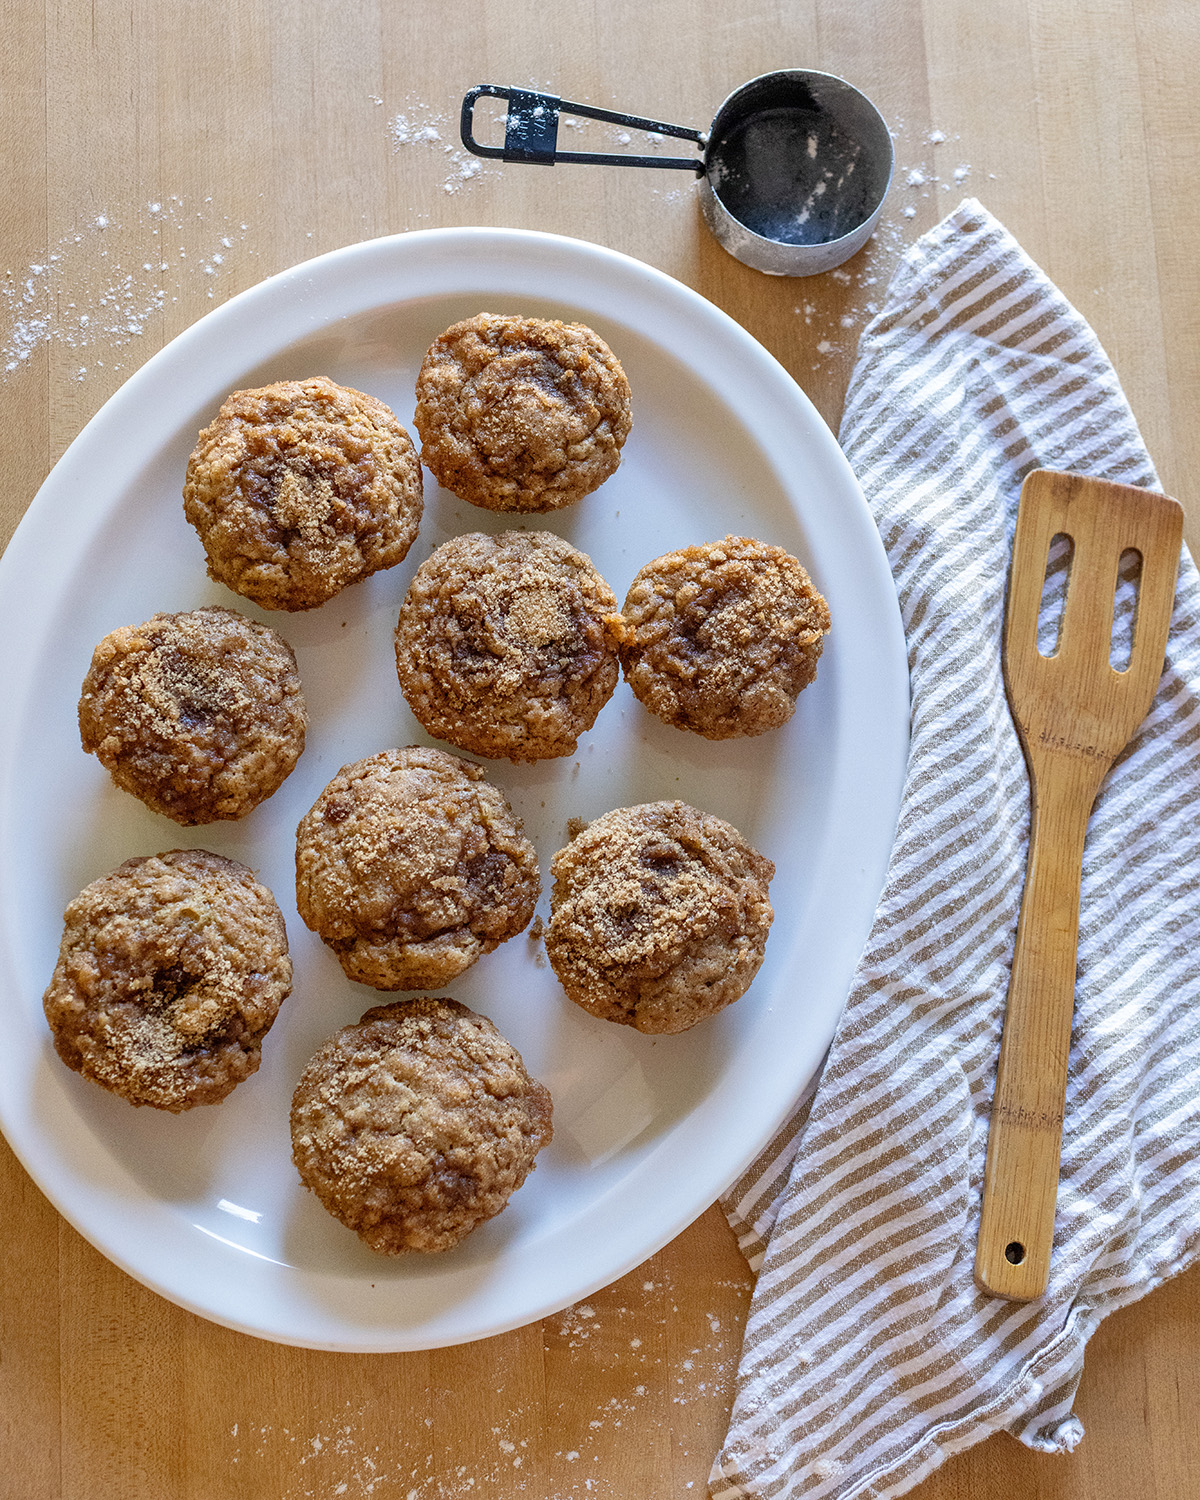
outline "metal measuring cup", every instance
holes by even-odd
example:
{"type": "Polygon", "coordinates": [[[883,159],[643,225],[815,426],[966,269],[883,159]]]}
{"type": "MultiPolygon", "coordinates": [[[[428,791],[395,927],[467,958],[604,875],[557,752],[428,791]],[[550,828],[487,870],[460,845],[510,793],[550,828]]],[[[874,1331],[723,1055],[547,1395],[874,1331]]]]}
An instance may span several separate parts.
{"type": "Polygon", "coordinates": [[[462,103],[460,134],[465,147],[478,156],[548,165],[559,162],[684,169],[699,176],[703,217],[723,247],[743,263],[768,274],[801,276],[821,273],[842,264],[865,244],[876,224],[891,181],[895,155],[890,131],[877,109],[859,90],[835,75],[807,70],[783,70],[760,75],[728,95],[707,132],[567,101],[543,92],[483,84],[469,90],[462,103]],[[701,158],[558,150],[558,124],[563,115],[589,118],[694,142],[704,150],[701,158]],[[481,95],[507,100],[504,147],[482,145],[474,137],[474,108],[481,95]]]}

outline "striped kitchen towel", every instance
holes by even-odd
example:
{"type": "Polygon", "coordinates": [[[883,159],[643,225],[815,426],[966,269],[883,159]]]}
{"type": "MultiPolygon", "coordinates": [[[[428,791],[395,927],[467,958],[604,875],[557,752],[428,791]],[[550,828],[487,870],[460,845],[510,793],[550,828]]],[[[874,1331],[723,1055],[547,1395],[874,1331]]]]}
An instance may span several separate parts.
{"type": "Polygon", "coordinates": [[[1007,569],[1020,484],[1030,469],[1048,466],[1156,489],[1157,478],[1114,373],[1089,326],[980,204],[968,200],[909,251],[862,340],[839,436],[871,506],[894,572],[908,644],[912,692],[912,746],[897,838],[880,907],[820,1080],[791,1122],[723,1200],[757,1275],[729,1433],[710,1476],[713,1499],[899,1496],[952,1454],[1003,1428],[1041,1451],[1069,1452],[1083,1434],[1072,1407],[1087,1340],[1102,1318],[1189,1264],[1200,1251],[1200,616],[1200,579],[1185,552],[1164,676],[1150,716],[1104,783],[1090,824],[1084,867],[1076,1006],[1051,1282],[1042,1298],[1024,1305],[981,1294],[972,1279],[989,1110],[1027,848],[1029,784],[1001,684],[1000,643],[1007,569]]]}

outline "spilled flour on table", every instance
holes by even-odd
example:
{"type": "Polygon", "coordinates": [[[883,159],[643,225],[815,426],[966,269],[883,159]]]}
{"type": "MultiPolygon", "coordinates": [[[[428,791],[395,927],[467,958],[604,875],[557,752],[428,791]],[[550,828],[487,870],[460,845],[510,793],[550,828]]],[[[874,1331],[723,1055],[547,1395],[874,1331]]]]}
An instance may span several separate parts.
{"type": "MultiPolygon", "coordinates": [[[[440,186],[444,193],[453,194],[471,186],[485,175],[484,159],[476,156],[460,144],[457,118],[410,97],[402,109],[389,118],[387,128],[394,151],[407,153],[413,151],[435,155],[446,171],[440,186]]],[[[373,95],[373,102],[383,103],[373,95]]]]}
{"type": "Polygon", "coordinates": [[[222,277],[235,257],[244,253],[248,226],[218,213],[209,197],[198,203],[175,195],[147,202],[126,215],[102,211],[67,232],[37,260],[19,268],[8,268],[0,278],[0,379],[10,379],[28,365],[32,355],[43,346],[56,345],[80,354],[75,379],[85,380],[90,368],[120,370],[126,366],[120,352],[143,336],[148,320],[178,300],[185,281],[204,278],[209,299],[217,299],[222,277]]]}
{"type": "Polygon", "coordinates": [[[281,1500],[360,1500],[457,1500],[501,1494],[548,1500],[628,1500],[628,1445],[658,1431],[697,1477],[681,1481],[681,1492],[704,1493],[714,1408],[723,1423],[731,1402],[750,1285],[743,1279],[716,1282],[721,1311],[700,1309],[686,1316],[670,1281],[660,1274],[644,1279],[637,1275],[543,1321],[545,1396],[531,1401],[524,1381],[509,1397],[502,1372],[493,1391],[459,1391],[433,1381],[419,1402],[381,1371],[376,1393],[363,1392],[316,1421],[286,1425],[240,1420],[227,1429],[225,1452],[244,1493],[271,1493],[281,1500]],[[467,1401],[478,1428],[470,1440],[473,1460],[446,1464],[437,1414],[456,1407],[460,1420],[467,1401]],[[579,1410],[581,1388],[594,1394],[592,1410],[579,1410]],[[393,1412],[393,1428],[380,1421],[381,1409],[393,1412]],[[736,1299],[737,1315],[730,1315],[730,1296],[736,1299]]]}

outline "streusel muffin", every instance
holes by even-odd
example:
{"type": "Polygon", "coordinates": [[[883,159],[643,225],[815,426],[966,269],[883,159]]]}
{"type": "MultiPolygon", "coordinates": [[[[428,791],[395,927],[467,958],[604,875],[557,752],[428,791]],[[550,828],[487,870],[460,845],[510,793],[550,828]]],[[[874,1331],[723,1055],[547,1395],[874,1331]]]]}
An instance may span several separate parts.
{"type": "Polygon", "coordinates": [[[304,747],[308,719],[292,648],[273,630],[223,608],[207,607],[188,612],[155,615],[143,624],[115,629],[96,646],[77,710],[83,749],[96,755],[118,784],[152,809],[186,826],[242,817],[275,792],[293,768],[304,747]]]}
{"type": "Polygon", "coordinates": [[[493,536],[477,533],[460,536],[441,546],[417,571],[400,612],[396,636],[397,669],[402,690],[415,716],[430,734],[472,753],[522,762],[573,754],[580,734],[589,729],[618,682],[616,598],[587,556],[550,532],[505,531],[493,536]]]}
{"type": "Polygon", "coordinates": [[[664,555],[641,568],[628,591],[619,628],[621,664],[633,693],[646,707],[668,723],[715,740],[759,734],[780,726],[793,716],[799,692],[813,680],[830,620],[828,605],[799,561],[781,548],[749,538],[728,536],[721,542],[689,547],[664,555]]]}
{"type": "Polygon", "coordinates": [[[86,887],[67,907],[58,963],[43,1002],[57,1053],[67,1066],[131,1103],[174,1112],[220,1101],[260,1066],[262,1042],[290,988],[292,973],[283,918],[271,893],[243,864],[202,850],[177,850],[131,860],[86,887]]]}
{"type": "Polygon", "coordinates": [[[410,1251],[438,1252],[451,1249],[482,1223],[502,1211],[535,1166],[535,1156],[552,1138],[550,1093],[528,1075],[519,1054],[487,1019],[450,999],[421,998],[372,1008],[354,1025],[343,1028],[319,1048],[296,1086],[291,1113],[293,1158],[302,1180],[328,1211],[376,1251],[392,1255],[410,1251]]]}
{"type": "Polygon", "coordinates": [[[484,313],[449,327],[431,346],[418,373],[415,425],[422,441],[421,458],[441,485],[473,504],[499,512],[546,512],[566,506],[594,490],[615,471],[632,424],[629,385],[619,362],[603,339],[584,324],[484,313]]]}
{"type": "Polygon", "coordinates": [[[680,1033],[732,1003],[745,992],[761,964],[773,913],[767,893],[775,865],[751,847],[732,824],[679,801],[664,801],[613,810],[580,829],[553,860],[552,918],[545,939],[546,955],[570,999],[595,1016],[628,1025],[647,1033],[680,1033]]]}
{"type": "Polygon", "coordinates": [[[403,560],[415,538],[422,513],[422,474],[411,439],[390,409],[375,398],[320,376],[231,393],[213,422],[201,432],[188,464],[183,495],[185,514],[204,542],[210,576],[265,608],[295,611],[319,606],[347,586],[403,560]]]}
{"type": "Polygon", "coordinates": [[[297,906],[302,919],[333,949],[349,979],[385,990],[430,989],[446,983],[529,924],[541,886],[535,852],[502,793],[484,779],[481,767],[433,748],[411,747],[383,752],[343,768],[325,788],[299,826],[297,836],[297,906]]]}

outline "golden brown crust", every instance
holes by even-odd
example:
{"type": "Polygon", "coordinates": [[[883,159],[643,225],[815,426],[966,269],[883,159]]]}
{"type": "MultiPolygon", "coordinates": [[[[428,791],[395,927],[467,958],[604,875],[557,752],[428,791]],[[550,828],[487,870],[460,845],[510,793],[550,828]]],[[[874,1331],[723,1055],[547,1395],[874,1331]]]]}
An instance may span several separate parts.
{"type": "Polygon", "coordinates": [[[184,512],[204,543],[210,576],[267,609],[301,610],[319,606],[346,586],[403,560],[415,538],[422,513],[422,473],[410,438],[389,408],[375,398],[320,377],[231,393],[214,421],[202,431],[188,464],[184,493],[184,512]]]}
{"type": "Polygon", "coordinates": [[[117,783],[152,809],[186,826],[242,817],[275,792],[293,768],[304,747],[307,717],[293,650],[276,632],[227,609],[208,607],[189,612],[157,615],[140,625],[118,628],[98,643],[83,685],[77,713],[83,749],[98,756],[117,783]]]}
{"type": "Polygon", "coordinates": [[[828,606],[797,559],[781,549],[750,538],[727,536],[722,542],[689,547],[662,556],[643,567],[632,583],[622,611],[620,659],[634,696],[665,722],[713,739],[755,735],[780,726],[793,716],[799,692],[813,680],[830,619],[828,606]]]}
{"type": "Polygon", "coordinates": [[[397,669],[402,690],[416,718],[430,734],[476,754],[525,762],[570,754],[612,693],[619,675],[615,646],[616,599],[588,557],[552,533],[508,531],[490,537],[479,532],[460,536],[441,546],[417,571],[401,609],[396,634],[397,669]]]}
{"type": "Polygon", "coordinates": [[[752,848],[731,824],[676,800],[613,810],[573,833],[571,842],[553,857],[552,915],[545,941],[547,957],[570,999],[594,1015],[650,1033],[678,1033],[728,1005],[743,995],[761,964],[773,913],[767,893],[775,865],[752,848]]]}
{"type": "Polygon", "coordinates": [[[371,1008],[356,1025],[341,1029],[316,1052],[295,1089],[291,1114],[293,1158],[303,1182],[332,1214],[381,1254],[451,1249],[480,1224],[500,1212],[533,1169],[537,1152],[552,1139],[551,1102],[548,1091],[529,1076],[518,1053],[486,1018],[449,999],[422,998],[371,1008]]]}
{"type": "Polygon", "coordinates": [[[412,747],[381,753],[345,767],[328,784],[299,825],[297,836],[297,906],[302,919],[334,950],[348,978],[386,990],[435,988],[449,981],[529,924],[541,885],[536,855],[502,793],[485,780],[480,767],[433,748],[412,747]]]}
{"type": "Polygon", "coordinates": [[[262,1042],[292,984],[284,921],[272,894],[239,863],[202,850],[176,850],[130,861],[86,887],[67,908],[58,963],[43,1003],[59,1057],[72,1069],[132,1103],[176,1112],[219,1101],[259,1067],[262,1042]]]}
{"type": "Polygon", "coordinates": [[[546,512],[570,504],[597,488],[619,465],[621,448],[631,428],[629,386],[621,366],[607,344],[586,325],[484,313],[449,327],[431,346],[419,372],[414,423],[422,441],[421,459],[442,486],[477,506],[501,512],[546,512]]]}

